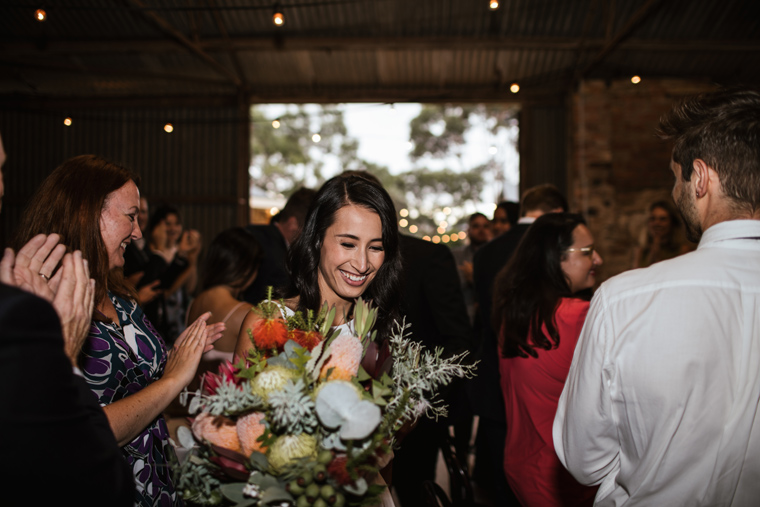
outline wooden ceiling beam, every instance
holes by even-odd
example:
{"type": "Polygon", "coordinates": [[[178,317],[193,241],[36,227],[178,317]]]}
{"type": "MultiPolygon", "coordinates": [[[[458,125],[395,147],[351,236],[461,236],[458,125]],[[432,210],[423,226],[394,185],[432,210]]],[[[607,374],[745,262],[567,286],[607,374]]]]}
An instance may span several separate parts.
{"type": "MultiPolygon", "coordinates": [[[[263,50],[282,51],[297,51],[310,50],[314,51],[411,50],[473,50],[484,49],[503,50],[508,49],[559,50],[576,51],[581,40],[576,38],[542,37],[507,37],[476,39],[451,37],[401,38],[284,38],[277,41],[270,37],[240,37],[227,40],[223,38],[207,39],[198,43],[197,47],[203,52],[212,51],[259,51],[263,50]]],[[[51,55],[113,53],[161,53],[178,51],[176,43],[165,39],[150,40],[99,41],[96,45],[89,41],[52,41],[40,46],[35,42],[0,42],[0,53],[51,55]]],[[[760,40],[642,40],[634,39],[616,44],[618,50],[657,52],[663,51],[682,52],[760,52],[760,40]]],[[[594,50],[603,48],[608,52],[612,50],[612,43],[603,39],[591,38],[583,40],[583,48],[594,50]]]]}

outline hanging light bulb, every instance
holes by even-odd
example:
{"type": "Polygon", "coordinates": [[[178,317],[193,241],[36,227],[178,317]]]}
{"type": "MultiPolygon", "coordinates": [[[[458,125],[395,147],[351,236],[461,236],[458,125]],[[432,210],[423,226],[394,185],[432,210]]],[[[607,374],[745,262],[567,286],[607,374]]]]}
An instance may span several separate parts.
{"type": "Polygon", "coordinates": [[[641,77],[637,75],[635,75],[631,78],[631,82],[634,84],[637,84],[641,82],[641,77]]]}
{"type": "Polygon", "coordinates": [[[275,3],[273,15],[272,20],[273,18],[273,23],[278,27],[282,26],[284,23],[284,16],[282,12],[282,10],[279,4],[280,3],[276,4],[275,3]]]}
{"type": "Polygon", "coordinates": [[[510,91],[514,94],[518,93],[520,89],[520,87],[517,83],[513,83],[510,87],[510,91]]]}
{"type": "Polygon", "coordinates": [[[66,117],[63,122],[65,126],[71,126],[72,124],[72,119],[70,117],[66,117]]]}
{"type": "Polygon", "coordinates": [[[173,125],[170,123],[166,123],[164,127],[165,132],[170,133],[172,133],[174,129],[173,125]]]}
{"type": "Polygon", "coordinates": [[[498,0],[490,0],[489,3],[489,8],[492,10],[496,10],[499,8],[499,4],[498,0]]]}
{"type": "Polygon", "coordinates": [[[276,129],[280,128],[281,124],[280,120],[279,118],[272,121],[272,127],[276,129]]]}
{"type": "Polygon", "coordinates": [[[47,17],[45,9],[39,8],[35,11],[35,18],[40,22],[41,22],[45,21],[47,17]]]}
{"type": "Polygon", "coordinates": [[[319,134],[315,133],[312,137],[312,141],[315,143],[317,143],[321,140],[321,136],[319,134]]]}

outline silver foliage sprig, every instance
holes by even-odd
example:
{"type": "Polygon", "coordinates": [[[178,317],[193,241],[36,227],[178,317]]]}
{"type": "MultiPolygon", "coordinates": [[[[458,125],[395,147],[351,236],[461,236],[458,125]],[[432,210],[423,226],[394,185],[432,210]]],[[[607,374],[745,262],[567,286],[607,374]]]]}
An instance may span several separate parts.
{"type": "Polygon", "coordinates": [[[301,377],[294,381],[289,379],[283,388],[270,394],[268,398],[270,409],[271,422],[274,428],[287,434],[296,435],[303,433],[314,433],[318,425],[315,413],[315,403],[307,392],[305,383],[301,377]]]}
{"type": "Polygon", "coordinates": [[[215,394],[202,397],[200,403],[200,407],[202,411],[208,412],[213,415],[235,415],[250,410],[259,408],[264,405],[264,401],[260,396],[252,394],[250,390],[242,389],[232,381],[224,379],[221,384],[217,389],[215,394]]]}
{"type": "Polygon", "coordinates": [[[433,418],[447,415],[446,407],[438,399],[437,391],[440,386],[448,385],[454,378],[473,378],[478,363],[462,364],[469,353],[468,351],[442,358],[443,349],[437,346],[432,352],[419,342],[409,339],[410,333],[406,331],[409,326],[403,319],[402,323],[395,322],[394,329],[389,339],[389,343],[393,360],[393,396],[386,410],[391,413],[405,397],[404,392],[410,393],[402,416],[402,420],[414,420],[424,413],[433,418]]]}

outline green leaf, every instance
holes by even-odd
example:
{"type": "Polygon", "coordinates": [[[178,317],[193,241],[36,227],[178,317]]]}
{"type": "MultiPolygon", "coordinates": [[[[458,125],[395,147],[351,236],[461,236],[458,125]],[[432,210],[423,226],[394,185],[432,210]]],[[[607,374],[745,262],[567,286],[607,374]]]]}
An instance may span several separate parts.
{"type": "Polygon", "coordinates": [[[271,504],[275,502],[295,502],[295,499],[286,491],[284,487],[279,485],[277,486],[269,487],[263,491],[261,495],[260,502],[265,505],[271,504]]]}

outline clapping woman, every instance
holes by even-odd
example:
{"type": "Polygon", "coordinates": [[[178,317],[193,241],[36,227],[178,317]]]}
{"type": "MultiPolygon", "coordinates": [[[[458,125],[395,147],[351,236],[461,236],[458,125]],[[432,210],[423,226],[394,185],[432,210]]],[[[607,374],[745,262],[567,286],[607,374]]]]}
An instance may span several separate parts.
{"type": "Polygon", "coordinates": [[[114,435],[133,473],[137,489],[135,505],[181,505],[182,501],[175,490],[169,465],[174,453],[170,443],[162,411],[193,378],[204,350],[210,349],[225,327],[220,324],[206,326],[210,314],[203,314],[181,334],[170,352],[136,302],[134,288],[123,279],[122,269],[126,244],[142,236],[136,221],[139,205],[139,194],[136,177],[126,169],[94,155],[82,155],[66,161],[47,177],[31,200],[20,227],[16,243],[23,244],[35,235],[57,233],[69,251],[80,250],[89,263],[91,277],[95,280],[95,306],[89,335],[83,349],[80,364],[85,379],[103,407],[114,435]]]}
{"type": "Polygon", "coordinates": [[[538,218],[527,231],[510,261],[498,275],[494,285],[493,325],[499,336],[501,387],[505,403],[507,432],[504,459],[505,474],[511,487],[523,507],[592,506],[596,489],[579,485],[564,468],[555,454],[552,436],[552,426],[558,403],[590,302],[577,296],[579,292],[594,287],[596,268],[602,264],[602,259],[594,248],[593,238],[580,215],[564,213],[549,213],[538,218]]]}

